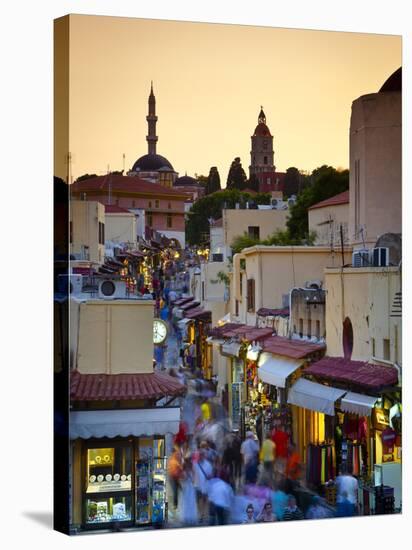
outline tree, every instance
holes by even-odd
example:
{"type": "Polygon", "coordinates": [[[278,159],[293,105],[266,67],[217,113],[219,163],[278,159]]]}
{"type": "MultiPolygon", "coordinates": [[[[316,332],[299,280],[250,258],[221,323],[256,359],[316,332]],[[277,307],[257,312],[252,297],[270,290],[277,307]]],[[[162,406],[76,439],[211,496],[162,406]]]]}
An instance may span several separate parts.
{"type": "Polygon", "coordinates": [[[206,195],[216,192],[221,190],[220,176],[217,167],[211,167],[210,170],[209,174],[206,180],[206,195]]]}
{"type": "Polygon", "coordinates": [[[239,191],[238,189],[225,189],[205,196],[196,201],[191,208],[187,215],[186,224],[186,238],[189,245],[197,245],[204,244],[204,240],[203,235],[209,234],[210,225],[209,222],[210,219],[216,220],[222,217],[222,212],[223,208],[234,208],[237,203],[243,206],[252,200],[257,204],[270,204],[270,194],[262,193],[258,193],[252,197],[249,193],[239,191]]]}
{"type": "Polygon", "coordinates": [[[246,183],[246,187],[251,190],[258,192],[259,192],[259,181],[256,175],[257,174],[252,174],[249,179],[246,183]]]}
{"type": "Polygon", "coordinates": [[[236,157],[232,163],[228,174],[226,188],[229,189],[236,189],[241,190],[245,188],[247,179],[245,172],[243,168],[239,157],[236,157]]]}
{"type": "Polygon", "coordinates": [[[288,246],[309,245],[313,245],[316,237],[316,233],[312,232],[304,239],[293,238],[287,229],[285,230],[277,230],[266,239],[261,240],[252,238],[246,232],[242,235],[235,237],[231,245],[233,253],[237,253],[242,251],[245,248],[258,245],[271,246],[288,246]]]}
{"type": "Polygon", "coordinates": [[[297,239],[303,239],[307,238],[308,232],[308,208],[312,205],[341,193],[349,188],[349,170],[343,170],[339,171],[330,166],[324,165],[313,171],[310,177],[311,184],[304,188],[302,192],[298,195],[296,203],[291,207],[290,216],[287,221],[287,227],[291,237],[297,239]]]}
{"type": "Polygon", "coordinates": [[[300,187],[301,179],[301,175],[299,171],[296,167],[288,167],[284,179],[284,193],[288,198],[292,195],[297,195],[301,191],[300,187]]]}
{"type": "Polygon", "coordinates": [[[207,180],[208,180],[207,176],[201,175],[199,175],[195,174],[195,178],[200,185],[201,185],[206,189],[207,184],[207,180]]]}
{"type": "Polygon", "coordinates": [[[98,175],[96,174],[90,174],[86,173],[78,177],[75,181],[77,182],[85,180],[96,177],[98,177],[98,175]]]}

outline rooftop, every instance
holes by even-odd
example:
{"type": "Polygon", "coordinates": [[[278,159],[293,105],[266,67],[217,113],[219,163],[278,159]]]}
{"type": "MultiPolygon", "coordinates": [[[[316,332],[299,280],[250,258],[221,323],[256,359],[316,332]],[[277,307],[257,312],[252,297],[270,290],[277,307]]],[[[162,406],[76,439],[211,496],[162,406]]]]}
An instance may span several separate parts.
{"type": "Polygon", "coordinates": [[[343,204],[348,204],[349,202],[349,190],[347,190],[339,194],[319,202],[309,207],[308,211],[309,210],[331,206],[333,206],[343,204]]]}
{"type": "Polygon", "coordinates": [[[165,396],[183,395],[187,389],[177,379],[167,374],[156,372],[151,373],[129,374],[117,374],[113,375],[103,374],[83,374],[76,370],[70,374],[70,397],[72,401],[98,401],[131,400],[159,399],[165,396]]]}
{"type": "Polygon", "coordinates": [[[94,177],[80,181],[77,181],[70,185],[70,189],[71,193],[78,195],[82,193],[111,193],[115,194],[120,193],[136,195],[137,194],[149,194],[161,197],[163,195],[172,196],[184,200],[187,198],[187,194],[175,189],[166,188],[159,184],[148,182],[136,176],[126,176],[114,174],[108,174],[106,175],[94,177]]]}
{"type": "Polygon", "coordinates": [[[389,366],[377,365],[362,361],[354,361],[340,357],[326,357],[308,367],[305,371],[306,374],[309,374],[330,380],[364,387],[365,389],[376,390],[382,387],[397,384],[398,380],[398,373],[396,368],[389,366]]]}

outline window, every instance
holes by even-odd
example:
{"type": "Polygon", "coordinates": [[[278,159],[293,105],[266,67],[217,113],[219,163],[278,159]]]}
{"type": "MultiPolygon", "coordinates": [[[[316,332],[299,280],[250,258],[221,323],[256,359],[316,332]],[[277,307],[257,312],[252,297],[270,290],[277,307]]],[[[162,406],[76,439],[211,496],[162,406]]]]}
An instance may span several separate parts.
{"type": "Polygon", "coordinates": [[[303,320],[301,317],[299,320],[299,335],[302,339],[303,337],[303,320]]]}
{"type": "Polygon", "coordinates": [[[249,238],[257,240],[261,239],[260,238],[260,230],[259,226],[249,226],[248,229],[248,234],[249,238]]]}
{"type": "Polygon", "coordinates": [[[357,237],[359,235],[360,227],[360,161],[358,158],[355,162],[355,206],[354,210],[355,214],[355,233],[357,237]]]}
{"type": "Polygon", "coordinates": [[[157,198],[155,201],[155,208],[159,208],[159,201],[157,198]]]}
{"type": "Polygon", "coordinates": [[[104,244],[105,242],[105,224],[101,222],[99,222],[99,244],[104,244]]]}
{"type": "Polygon", "coordinates": [[[235,316],[238,316],[239,314],[239,301],[237,300],[235,300],[235,316]]]}
{"type": "Polygon", "coordinates": [[[136,204],[135,200],[133,200],[132,203],[132,208],[135,208],[136,204]]]}
{"type": "Polygon", "coordinates": [[[243,295],[243,276],[244,275],[240,274],[239,285],[240,297],[244,296],[243,295]]]}
{"type": "Polygon", "coordinates": [[[171,228],[172,226],[172,215],[168,214],[167,217],[167,228],[171,228]]]}
{"type": "Polygon", "coordinates": [[[202,281],[202,301],[206,300],[205,299],[205,283],[206,282],[202,281]]]}
{"type": "Polygon", "coordinates": [[[147,225],[148,227],[152,227],[153,223],[153,217],[151,213],[149,213],[146,215],[147,219],[147,225]]]}
{"type": "Polygon", "coordinates": [[[271,183],[271,179],[269,176],[266,180],[267,185],[270,185],[271,183]]]}
{"type": "Polygon", "coordinates": [[[152,208],[152,201],[148,201],[148,208],[152,208]]]}
{"type": "Polygon", "coordinates": [[[316,338],[319,339],[320,337],[320,321],[318,320],[316,320],[316,338]]]}
{"type": "Polygon", "coordinates": [[[115,202],[116,205],[119,206],[119,199],[116,199],[115,202]]]}
{"type": "Polygon", "coordinates": [[[307,337],[310,338],[312,337],[312,322],[310,318],[307,322],[307,337]]]}
{"type": "Polygon", "coordinates": [[[86,493],[117,492],[132,489],[132,449],[129,445],[128,447],[97,448],[87,449],[87,484],[86,493]]]}
{"type": "Polygon", "coordinates": [[[72,243],[73,241],[73,223],[71,220],[69,223],[69,243],[72,243]]]}
{"type": "Polygon", "coordinates": [[[168,202],[168,209],[171,209],[171,202],[168,202]]]}
{"type": "Polygon", "coordinates": [[[255,280],[253,279],[248,279],[247,282],[247,308],[249,312],[254,312],[255,310],[255,280]]]}
{"type": "Polygon", "coordinates": [[[268,146],[267,140],[264,140],[263,143],[263,150],[266,150],[267,148],[267,144],[268,146]]]}
{"type": "Polygon", "coordinates": [[[342,338],[344,358],[350,360],[352,355],[353,349],[353,328],[350,319],[346,317],[343,324],[343,334],[342,338]]]}
{"type": "Polygon", "coordinates": [[[264,156],[264,164],[267,165],[268,163],[268,157],[266,156],[264,156]]]}
{"type": "Polygon", "coordinates": [[[375,338],[371,338],[371,343],[372,357],[376,357],[376,349],[375,338]]]}
{"type": "Polygon", "coordinates": [[[383,359],[389,361],[390,359],[390,340],[388,339],[383,339],[383,359]]]}

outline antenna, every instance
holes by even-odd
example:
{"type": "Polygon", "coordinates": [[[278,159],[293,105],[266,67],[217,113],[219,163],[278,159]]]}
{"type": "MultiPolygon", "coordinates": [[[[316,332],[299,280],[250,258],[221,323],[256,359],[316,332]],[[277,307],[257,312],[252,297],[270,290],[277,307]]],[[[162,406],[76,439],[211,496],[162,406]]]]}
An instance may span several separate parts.
{"type": "Polygon", "coordinates": [[[123,158],[123,174],[125,170],[125,154],[124,152],[122,156],[123,158]]]}

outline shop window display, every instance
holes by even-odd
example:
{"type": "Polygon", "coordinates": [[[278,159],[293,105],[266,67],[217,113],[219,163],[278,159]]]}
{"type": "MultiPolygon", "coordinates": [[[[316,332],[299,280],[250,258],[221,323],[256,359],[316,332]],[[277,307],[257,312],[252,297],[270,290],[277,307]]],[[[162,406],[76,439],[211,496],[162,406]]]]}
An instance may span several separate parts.
{"type": "Polygon", "coordinates": [[[109,497],[101,497],[94,499],[87,499],[86,504],[86,511],[87,515],[86,520],[86,524],[105,523],[119,521],[130,521],[132,517],[132,500],[131,496],[111,496],[109,497]]]}
{"type": "Polygon", "coordinates": [[[112,448],[106,448],[88,449],[87,454],[87,493],[96,493],[118,491],[131,490],[132,484],[132,447],[114,447],[112,448]]]}

